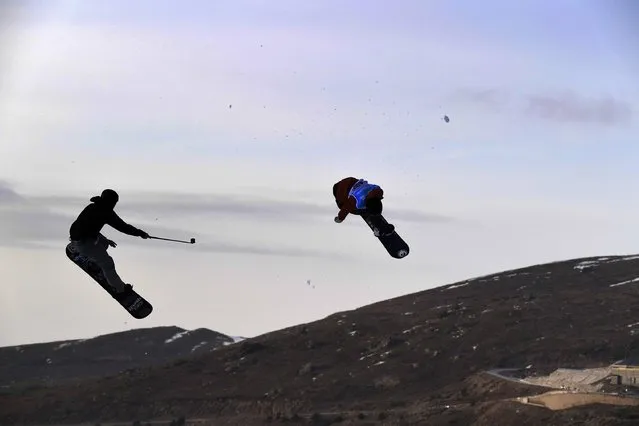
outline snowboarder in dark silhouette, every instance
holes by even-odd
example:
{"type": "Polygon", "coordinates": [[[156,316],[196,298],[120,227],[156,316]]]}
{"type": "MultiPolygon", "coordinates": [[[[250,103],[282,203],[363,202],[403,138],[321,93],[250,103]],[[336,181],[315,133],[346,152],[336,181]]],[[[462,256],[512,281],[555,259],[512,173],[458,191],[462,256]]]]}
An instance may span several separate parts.
{"type": "Polygon", "coordinates": [[[90,259],[101,268],[107,281],[117,294],[123,293],[132,288],[130,284],[124,283],[116,271],[113,259],[107,252],[109,246],[116,247],[116,243],[108,239],[100,232],[104,225],[108,225],[121,232],[133,236],[137,236],[145,239],[150,237],[147,233],[123,221],[113,209],[119,200],[118,194],[113,189],[105,189],[100,196],[95,196],[90,199],[91,203],[84,208],[70,227],[70,241],[75,250],[90,259]]]}

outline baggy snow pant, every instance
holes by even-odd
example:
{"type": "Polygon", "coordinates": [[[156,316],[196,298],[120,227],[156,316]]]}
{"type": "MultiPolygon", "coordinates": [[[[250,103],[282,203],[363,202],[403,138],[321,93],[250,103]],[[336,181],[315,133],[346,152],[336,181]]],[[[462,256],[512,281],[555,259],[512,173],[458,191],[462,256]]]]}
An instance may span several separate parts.
{"type": "Polygon", "coordinates": [[[81,254],[89,258],[102,269],[104,275],[109,285],[113,287],[117,293],[124,290],[125,284],[116,271],[114,261],[111,256],[107,253],[108,245],[108,241],[101,233],[96,240],[91,240],[71,241],[73,247],[81,254]]]}

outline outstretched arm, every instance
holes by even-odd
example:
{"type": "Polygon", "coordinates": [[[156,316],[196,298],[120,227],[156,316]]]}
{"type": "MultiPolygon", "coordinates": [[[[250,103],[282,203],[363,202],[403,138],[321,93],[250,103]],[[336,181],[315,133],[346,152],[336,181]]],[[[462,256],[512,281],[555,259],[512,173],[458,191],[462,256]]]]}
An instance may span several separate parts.
{"type": "Polygon", "coordinates": [[[138,236],[144,238],[148,238],[148,234],[145,232],[125,222],[113,211],[107,223],[115,229],[119,231],[128,235],[134,236],[138,236]]]}
{"type": "Polygon", "coordinates": [[[356,207],[355,200],[350,196],[345,203],[338,203],[338,206],[340,209],[335,219],[335,223],[339,223],[343,222],[350,212],[354,211],[356,207]]]}
{"type": "Polygon", "coordinates": [[[340,223],[348,216],[349,212],[348,210],[344,209],[340,209],[336,218],[337,219],[336,222],[340,223]]]}

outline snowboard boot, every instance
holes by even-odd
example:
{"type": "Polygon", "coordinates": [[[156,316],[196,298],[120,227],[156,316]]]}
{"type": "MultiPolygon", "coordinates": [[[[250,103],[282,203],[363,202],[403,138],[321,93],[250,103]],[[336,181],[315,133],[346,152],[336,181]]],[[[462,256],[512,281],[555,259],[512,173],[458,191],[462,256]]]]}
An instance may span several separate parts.
{"type": "Polygon", "coordinates": [[[122,291],[118,291],[114,289],[113,290],[112,295],[117,298],[125,296],[131,292],[132,290],[132,285],[130,284],[125,284],[124,288],[122,291]]]}
{"type": "Polygon", "coordinates": [[[385,227],[380,230],[380,228],[376,228],[374,231],[374,235],[377,237],[383,236],[387,236],[393,233],[395,229],[394,225],[390,224],[387,224],[389,225],[385,227]]]}

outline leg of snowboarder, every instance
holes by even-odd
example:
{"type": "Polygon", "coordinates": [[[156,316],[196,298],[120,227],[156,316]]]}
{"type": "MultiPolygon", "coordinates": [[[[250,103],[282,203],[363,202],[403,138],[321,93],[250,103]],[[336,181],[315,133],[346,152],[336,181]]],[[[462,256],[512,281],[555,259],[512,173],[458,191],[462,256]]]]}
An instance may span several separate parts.
{"type": "Polygon", "coordinates": [[[110,189],[105,189],[100,196],[91,197],[91,204],[85,207],[70,227],[70,240],[74,248],[83,255],[90,259],[103,270],[106,279],[117,294],[123,293],[132,288],[131,284],[125,284],[117,274],[114,262],[107,252],[108,246],[116,247],[115,243],[103,236],[100,232],[104,225],[109,225],[121,232],[133,236],[138,236],[145,239],[149,237],[147,233],[123,221],[113,209],[119,200],[118,194],[110,189]]]}
{"type": "MultiPolygon", "coordinates": [[[[383,206],[381,198],[366,198],[366,211],[373,215],[381,215],[383,212],[383,206]]],[[[378,229],[374,232],[375,236],[384,236],[392,234],[394,232],[395,228],[393,224],[389,224],[383,229],[378,229]]]]}
{"type": "Polygon", "coordinates": [[[114,243],[99,233],[98,239],[92,240],[86,240],[72,241],[72,246],[76,251],[90,259],[94,263],[101,268],[105,278],[116,294],[123,293],[133,287],[129,284],[124,283],[116,271],[114,262],[112,258],[107,252],[108,246],[114,243]]]}
{"type": "MultiPolygon", "coordinates": [[[[377,185],[369,183],[365,180],[352,177],[347,177],[334,184],[333,189],[333,193],[337,206],[340,210],[334,220],[337,223],[342,223],[348,214],[360,215],[365,212],[366,213],[376,215],[382,215],[383,207],[382,201],[384,193],[381,187],[377,185]]],[[[394,230],[394,226],[390,224],[384,229],[380,229],[375,232],[377,236],[391,234],[394,230]]]]}

